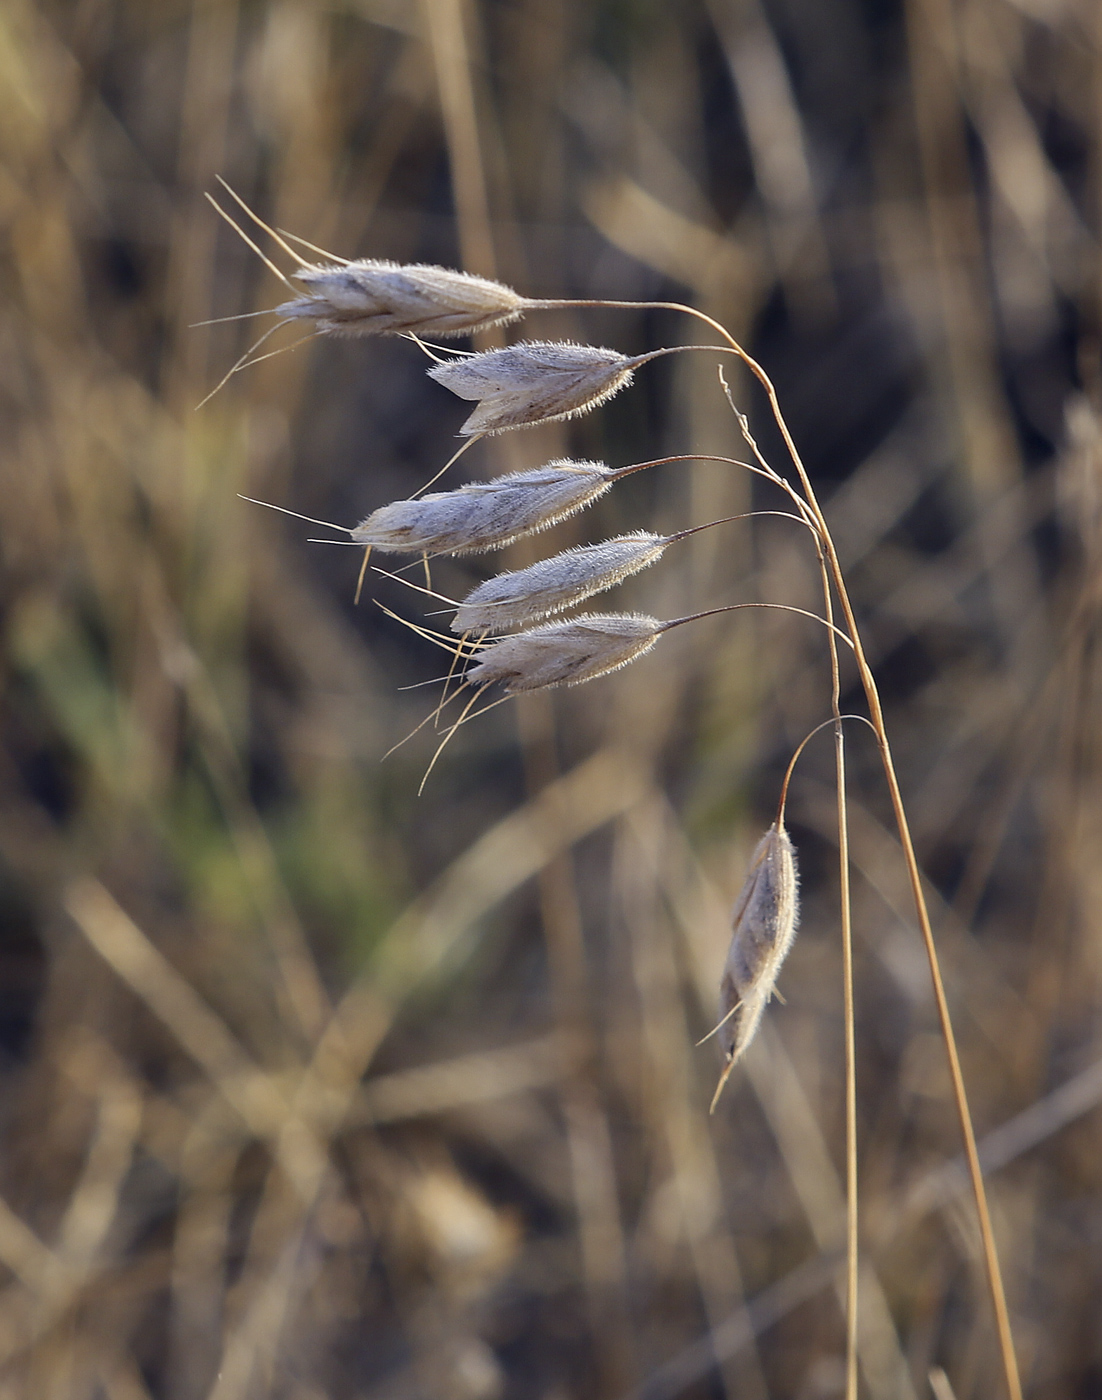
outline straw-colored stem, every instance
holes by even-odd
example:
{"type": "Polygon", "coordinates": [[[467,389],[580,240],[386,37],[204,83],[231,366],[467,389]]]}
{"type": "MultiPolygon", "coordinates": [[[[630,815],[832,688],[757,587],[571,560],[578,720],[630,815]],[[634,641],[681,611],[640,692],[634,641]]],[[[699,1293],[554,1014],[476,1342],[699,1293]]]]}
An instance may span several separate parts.
{"type": "Polygon", "coordinates": [[[724,613],[750,609],[768,609],[787,612],[810,618],[820,623],[830,630],[832,636],[851,646],[850,638],[845,632],[816,613],[790,605],[768,602],[757,601],[722,605],[661,623],[657,631],[664,632],[687,623],[724,613]]]}
{"type": "MultiPolygon", "coordinates": [[[[831,702],[835,746],[840,918],[843,965],[845,1060],[845,1136],[847,1221],[846,1236],[846,1369],[845,1400],[857,1400],[858,1326],[858,1209],[856,1106],[856,1051],[853,967],[852,922],[844,734],[840,704],[841,682],[836,635],[831,630],[828,634],[831,674],[831,702]]],[[[815,538],[822,583],[826,620],[833,626],[834,611],[830,580],[821,540],[817,533],[815,538]]]]}
{"type": "Polygon", "coordinates": [[[858,1292],[858,1185],[857,1162],[856,1051],[852,927],[849,871],[848,824],[843,726],[835,697],[835,740],[839,849],[841,931],[842,937],[845,1041],[847,1240],[847,1318],[846,1400],[857,1400],[858,1292]]]}
{"type": "Polygon", "coordinates": [[[682,307],[725,335],[765,390],[776,421],[820,531],[830,573],[842,608],[877,739],[929,967],[941,1031],[943,1036],[979,1224],[986,1271],[996,1322],[1001,1357],[1009,1400],[1022,1400],[1022,1391],[999,1262],[960,1062],[920,873],[884,721],[882,707],[875,678],[866,657],[845,580],[829,528],[804,465],[782,413],[773,383],[762,367],[712,318],[690,307],[682,307]]]}
{"type": "MultiPolygon", "coordinates": [[[[840,707],[841,683],[830,573],[827,566],[821,530],[810,520],[821,577],[828,634],[831,675],[831,709],[835,743],[840,915],[842,941],[845,1043],[845,1114],[847,1241],[846,1256],[846,1377],[845,1400],[857,1400],[858,1278],[858,1209],[856,1119],[856,1063],[852,944],[852,929],[843,719],[840,707]]],[[[735,410],[744,436],[757,460],[766,465],[744,415],[735,410]]],[[[782,821],[790,776],[801,744],[786,773],[778,813],[778,826],[782,821]]]]}
{"type": "MultiPolygon", "coordinates": [[[[858,1187],[856,1077],[856,1051],[851,898],[844,734],[840,706],[840,682],[836,641],[832,632],[829,636],[831,655],[836,771],[837,822],[839,845],[839,878],[840,922],[843,962],[845,1053],[846,1194],[847,1198],[846,1372],[846,1400],[857,1400],[858,1294],[858,1187]]],[[[829,600],[829,582],[824,572],[824,589],[828,596],[828,616],[834,615],[829,600]]]]}
{"type": "Polygon", "coordinates": [[[1021,1384],[991,1219],[957,1047],[921,877],[884,720],[878,689],[864,650],[845,580],[830,531],[808,474],[783,415],[773,383],[763,368],[718,321],[696,308],[673,302],[634,303],[593,300],[530,303],[531,306],[576,305],[665,309],[686,313],[704,322],[724,338],[762,386],[822,538],[830,575],[842,608],[877,739],[919,925],[928,961],[938,1017],[948,1060],[953,1091],[978,1218],[987,1279],[995,1315],[1001,1359],[1009,1400],[1022,1400],[1021,1384]]]}

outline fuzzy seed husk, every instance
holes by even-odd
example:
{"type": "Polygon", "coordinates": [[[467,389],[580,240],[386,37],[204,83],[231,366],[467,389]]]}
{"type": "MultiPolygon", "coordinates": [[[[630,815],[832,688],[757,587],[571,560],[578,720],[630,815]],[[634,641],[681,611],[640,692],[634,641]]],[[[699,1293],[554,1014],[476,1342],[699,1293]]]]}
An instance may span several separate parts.
{"type": "Polygon", "coordinates": [[[306,266],[293,275],[308,287],[308,293],[275,308],[286,319],[312,319],[320,331],[355,336],[412,334],[442,337],[463,335],[519,319],[526,301],[504,284],[441,267],[421,264],[404,265],[382,260],[362,260],[343,265],[306,266]]]}
{"type": "Polygon", "coordinates": [[[459,430],[463,435],[492,434],[512,428],[571,418],[602,403],[630,381],[635,362],[614,350],[565,342],[521,342],[516,345],[438,364],[428,371],[430,376],[463,399],[478,401],[478,406],[459,430]]]}
{"type": "Polygon", "coordinates": [[[663,624],[655,618],[637,614],[585,614],[577,618],[547,624],[497,640],[478,653],[476,663],[467,670],[465,679],[476,688],[503,681],[509,694],[582,683],[617,670],[650,650],[663,630],[663,624]]]}
{"type": "Polygon", "coordinates": [[[394,502],[376,510],[350,532],[353,540],[384,552],[467,553],[499,548],[525,535],[544,529],[590,504],[610,488],[616,474],[603,463],[557,459],[537,469],[503,475],[484,482],[471,482],[457,489],[394,502]]]}
{"type": "Polygon", "coordinates": [[[668,542],[668,538],[641,531],[589,545],[572,548],[520,570],[499,574],[473,589],[459,605],[450,629],[460,634],[471,631],[502,632],[549,616],[613,586],[659,560],[668,542]]]}
{"type": "Polygon", "coordinates": [[[719,1040],[730,1063],[740,1058],[752,1041],[766,1006],[772,996],[779,971],[795,937],[798,920],[798,879],[794,848],[784,827],[775,824],[764,834],[753,855],[750,870],[733,910],[733,935],[721,980],[719,1040]]]}

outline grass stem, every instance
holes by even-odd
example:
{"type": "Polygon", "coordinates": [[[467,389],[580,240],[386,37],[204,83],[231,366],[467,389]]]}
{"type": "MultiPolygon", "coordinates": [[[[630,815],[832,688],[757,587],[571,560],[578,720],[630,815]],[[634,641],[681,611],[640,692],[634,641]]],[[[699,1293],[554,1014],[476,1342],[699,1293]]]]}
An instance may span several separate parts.
{"type": "MultiPolygon", "coordinates": [[[[940,1028],[947,1055],[952,1087],[978,1219],[986,1274],[995,1317],[1000,1355],[1008,1400],[1022,1400],[1021,1383],[987,1197],[976,1146],[976,1139],[938,956],[912,838],[885,724],[876,679],[866,657],[838,555],[826,520],[811,481],[782,412],[775,387],[764,369],[717,320],[697,308],[674,302],[627,302],[594,299],[529,303],[528,307],[576,306],[663,309],[686,313],[706,324],[723,337],[762,386],[820,534],[828,568],[844,617],[874,728],[930,972],[940,1028]]],[[[847,1176],[852,1172],[847,1128],[847,1176]]],[[[852,1379],[847,1370],[847,1398],[852,1379]]],[[[847,1101],[850,1093],[847,1070],[847,1101]]]]}

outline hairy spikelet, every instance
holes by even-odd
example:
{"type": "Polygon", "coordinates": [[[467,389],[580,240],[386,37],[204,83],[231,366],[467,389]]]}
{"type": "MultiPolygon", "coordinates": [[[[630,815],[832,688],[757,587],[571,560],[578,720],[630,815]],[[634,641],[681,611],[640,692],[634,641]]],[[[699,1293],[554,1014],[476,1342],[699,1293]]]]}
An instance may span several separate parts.
{"type": "Polygon", "coordinates": [[[353,540],[384,552],[468,553],[493,549],[551,525],[590,504],[610,488],[616,474],[603,463],[557,459],[537,469],[507,474],[484,482],[469,483],[453,491],[429,494],[380,507],[350,532],[353,540]]]}
{"type": "Polygon", "coordinates": [[[629,382],[636,362],[610,349],[563,342],[522,342],[514,346],[444,362],[427,371],[430,376],[463,399],[478,401],[478,406],[459,430],[465,435],[495,433],[507,429],[574,417],[604,401],[629,382]]]}
{"type": "Polygon", "coordinates": [[[523,314],[524,299],[501,283],[431,265],[402,265],[387,261],[363,260],[343,265],[306,266],[293,275],[309,289],[307,294],[279,306],[276,311],[285,318],[313,320],[320,331],[359,336],[411,333],[427,336],[463,335],[517,319],[523,314]]]}
{"type": "Polygon", "coordinates": [[[462,602],[450,627],[456,632],[481,631],[498,632],[529,623],[565,609],[622,581],[659,560],[668,542],[668,538],[640,531],[591,545],[573,548],[518,571],[499,574],[473,589],[462,602]]]}
{"type": "Polygon", "coordinates": [[[653,617],[636,614],[589,614],[573,619],[551,623],[497,640],[478,653],[477,662],[466,672],[466,680],[477,687],[504,681],[508,694],[583,683],[620,668],[650,650],[665,626],[653,617]]]}
{"type": "Polygon", "coordinates": [[[773,993],[777,975],[794,939],[798,920],[798,895],[795,853],[785,828],[776,824],[769,829],[756,847],[749,872],[733,911],[733,936],[722,975],[720,993],[720,1042],[730,1063],[740,1058],[752,1040],[764,1010],[773,993]]]}

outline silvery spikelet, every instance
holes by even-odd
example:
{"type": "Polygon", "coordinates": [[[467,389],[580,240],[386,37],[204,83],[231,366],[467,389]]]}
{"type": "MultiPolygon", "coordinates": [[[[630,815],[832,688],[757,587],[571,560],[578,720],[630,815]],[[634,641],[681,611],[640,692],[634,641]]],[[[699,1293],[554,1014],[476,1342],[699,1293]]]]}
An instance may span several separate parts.
{"type": "Polygon", "coordinates": [[[427,372],[431,377],[463,399],[478,401],[478,406],[459,430],[464,435],[496,433],[505,429],[564,419],[583,413],[610,397],[630,381],[636,361],[610,349],[563,342],[521,342],[514,346],[439,363],[427,372]]]}
{"type": "Polygon", "coordinates": [[[429,265],[402,265],[387,261],[363,260],[341,265],[306,266],[293,275],[308,287],[308,293],[275,308],[283,318],[313,320],[320,331],[359,336],[411,333],[427,336],[463,335],[517,319],[523,314],[524,299],[505,285],[468,274],[429,265]]]}
{"type": "Polygon", "coordinates": [[[601,462],[557,459],[537,469],[503,475],[484,482],[471,482],[457,489],[394,502],[376,510],[350,532],[353,540],[384,552],[467,553],[499,548],[522,536],[546,528],[591,503],[609,489],[617,474],[601,462]]]}
{"type": "Polygon", "coordinates": [[[503,681],[509,694],[581,683],[612,672],[649,651],[665,626],[655,618],[636,614],[586,614],[574,619],[555,622],[502,638],[477,653],[476,663],[466,671],[465,680],[477,688],[503,681]]]}
{"type": "Polygon", "coordinates": [[[520,570],[499,574],[473,589],[459,605],[450,629],[460,634],[472,631],[499,632],[524,625],[563,610],[618,583],[659,560],[669,541],[666,537],[640,531],[596,544],[572,548],[520,570]]]}
{"type": "Polygon", "coordinates": [[[794,939],[798,920],[797,871],[793,846],[783,826],[775,823],[765,834],[754,852],[749,872],[733,911],[733,936],[721,980],[719,1040],[731,1065],[738,1060],[753,1039],[764,1010],[773,993],[778,973],[794,939]]]}

